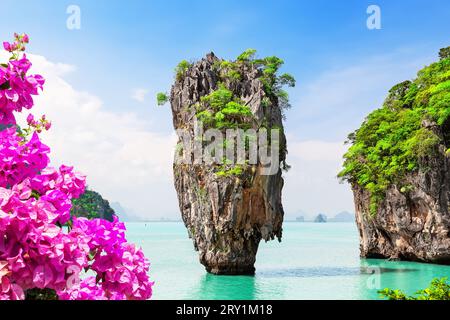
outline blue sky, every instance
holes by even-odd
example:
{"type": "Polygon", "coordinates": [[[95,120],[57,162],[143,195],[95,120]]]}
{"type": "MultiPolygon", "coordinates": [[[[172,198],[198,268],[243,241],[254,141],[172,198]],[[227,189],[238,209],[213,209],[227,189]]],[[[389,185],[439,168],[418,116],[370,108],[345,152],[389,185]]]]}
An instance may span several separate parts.
{"type": "MultiPolygon", "coordinates": [[[[73,66],[74,70],[64,75],[64,80],[79,92],[87,92],[100,100],[103,110],[113,113],[131,112],[144,121],[145,130],[167,136],[172,132],[170,108],[155,107],[155,92],[168,90],[173,80],[173,68],[182,59],[198,59],[211,50],[221,57],[232,58],[247,48],[255,48],[261,56],[276,55],[285,60],[284,70],[294,75],[298,86],[290,91],[293,108],[289,111],[286,125],[292,147],[308,145],[304,152],[323,154],[317,150],[330,144],[332,153],[334,144],[341,143],[347,134],[358,126],[366,114],[381,104],[389,88],[397,82],[413,77],[418,69],[436,59],[439,48],[450,45],[450,2],[445,0],[420,1],[416,0],[378,1],[353,0],[339,1],[242,1],[123,1],[89,0],[85,1],[25,0],[20,1],[2,0],[1,5],[3,16],[0,20],[0,39],[9,39],[12,32],[26,32],[31,36],[30,52],[44,57],[49,61],[73,66]],[[382,30],[369,30],[366,26],[366,9],[373,3],[381,8],[382,30]],[[66,29],[66,8],[73,3],[81,8],[81,30],[66,29]],[[146,94],[143,101],[133,100],[133,91],[140,89],[146,94]]],[[[320,185],[315,190],[307,182],[315,177],[306,178],[303,184],[286,191],[288,211],[293,212],[301,210],[309,212],[352,210],[351,195],[347,186],[333,185],[330,174],[325,204],[318,204],[320,185]],[[295,197],[295,190],[304,190],[304,197],[295,197]]],[[[294,163],[318,171],[335,172],[336,160],[330,154],[304,159],[300,151],[291,149],[294,163]]],[[[118,194],[99,184],[97,187],[116,199],[118,194]]],[[[302,173],[300,168],[291,173],[293,182],[302,173]]],[[[125,197],[118,200],[132,207],[132,200],[125,197]]],[[[176,204],[167,209],[167,215],[176,210],[176,204]]],[[[166,207],[162,203],[159,210],[163,216],[166,207]]],[[[164,196],[176,201],[173,192],[164,196]]],[[[140,211],[136,204],[133,211],[140,211]]]]}
{"type": "MultiPolygon", "coordinates": [[[[172,81],[173,68],[181,59],[198,59],[211,50],[221,57],[232,58],[247,48],[256,48],[261,56],[276,55],[286,60],[285,69],[297,77],[299,90],[312,79],[324,72],[348,65],[361,63],[374,56],[387,54],[406,49],[405,59],[423,55],[434,55],[438,48],[448,44],[449,37],[448,32],[450,12],[450,3],[444,0],[372,1],[358,0],[336,1],[274,1],[234,1],[124,1],[95,0],[80,1],[30,0],[18,1],[2,0],[2,7],[8,15],[0,20],[1,39],[8,38],[13,31],[27,31],[33,40],[31,50],[43,55],[53,61],[60,61],[77,66],[77,71],[69,79],[78,89],[93,91],[108,103],[109,107],[119,110],[130,103],[128,92],[136,87],[148,88],[152,92],[169,88],[172,81]],[[369,31],[366,27],[366,8],[371,4],[378,4],[382,11],[382,29],[369,31]],[[66,9],[71,3],[81,7],[82,30],[69,31],[65,26],[67,17],[66,9]]],[[[144,105],[139,104],[131,105],[142,113],[163,118],[155,123],[161,130],[170,129],[163,125],[170,116],[165,110],[149,108],[155,104],[153,100],[144,105]]],[[[299,111],[303,106],[297,106],[295,112],[299,111]]]]}

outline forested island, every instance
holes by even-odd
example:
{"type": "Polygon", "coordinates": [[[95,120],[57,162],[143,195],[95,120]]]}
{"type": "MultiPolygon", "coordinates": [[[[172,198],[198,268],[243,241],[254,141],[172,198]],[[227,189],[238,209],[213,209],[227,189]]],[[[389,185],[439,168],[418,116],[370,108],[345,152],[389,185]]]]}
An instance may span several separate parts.
{"type": "Polygon", "coordinates": [[[357,222],[360,234],[360,248],[362,257],[376,257],[422,261],[449,264],[450,260],[450,108],[450,47],[439,50],[440,60],[420,70],[416,79],[397,84],[390,91],[382,107],[370,113],[359,129],[349,135],[348,142],[351,146],[345,156],[344,167],[339,176],[350,183],[353,189],[357,222]]]}
{"type": "Polygon", "coordinates": [[[111,207],[108,201],[106,200],[97,192],[88,189],[78,198],[72,200],[71,216],[84,217],[91,219],[96,218],[101,218],[109,221],[113,221],[113,218],[116,213],[111,207]]]}

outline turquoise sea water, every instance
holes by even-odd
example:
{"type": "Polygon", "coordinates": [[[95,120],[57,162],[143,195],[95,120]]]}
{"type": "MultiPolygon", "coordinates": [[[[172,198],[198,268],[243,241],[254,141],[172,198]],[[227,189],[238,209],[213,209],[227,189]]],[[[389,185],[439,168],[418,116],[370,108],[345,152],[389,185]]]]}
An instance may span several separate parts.
{"type": "Polygon", "coordinates": [[[127,223],[127,235],[130,240],[143,247],[145,254],[151,261],[151,278],[155,282],[153,299],[378,299],[377,290],[387,287],[399,288],[411,294],[418,290],[427,286],[434,277],[450,276],[450,266],[435,265],[409,262],[394,262],[370,259],[360,259],[358,237],[356,226],[351,223],[329,223],[325,224],[288,222],[284,224],[283,242],[279,243],[275,241],[267,243],[261,243],[257,258],[255,276],[215,276],[206,273],[202,265],[198,262],[198,253],[194,251],[193,246],[182,223],[153,223],[127,223]]]}

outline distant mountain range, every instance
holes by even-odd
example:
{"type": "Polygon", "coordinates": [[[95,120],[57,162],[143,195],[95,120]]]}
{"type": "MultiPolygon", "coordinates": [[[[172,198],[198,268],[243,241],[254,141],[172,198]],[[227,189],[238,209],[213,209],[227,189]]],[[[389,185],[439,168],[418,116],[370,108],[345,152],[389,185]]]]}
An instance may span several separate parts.
{"type": "Polygon", "coordinates": [[[327,216],[324,214],[319,214],[314,220],[314,222],[319,223],[326,223],[327,221],[327,216]]]}
{"type": "Polygon", "coordinates": [[[161,218],[145,219],[141,217],[136,214],[130,209],[129,208],[125,208],[118,202],[112,202],[110,205],[121,222],[143,222],[154,221],[167,222],[182,221],[180,220],[162,217],[161,218]]]}
{"type": "Polygon", "coordinates": [[[339,213],[335,216],[335,217],[328,220],[328,222],[354,222],[355,220],[355,215],[346,211],[344,211],[339,213]]]}
{"type": "Polygon", "coordinates": [[[354,222],[355,218],[354,214],[346,211],[341,212],[337,214],[332,218],[328,218],[328,215],[324,213],[320,213],[316,215],[309,215],[301,211],[296,214],[292,215],[286,215],[285,221],[308,222],[322,222],[320,223],[329,222],[334,223],[341,222],[339,223],[346,222],[354,222]]]}
{"type": "MultiPolygon", "coordinates": [[[[285,221],[307,222],[336,223],[340,223],[344,222],[351,223],[355,222],[355,218],[354,214],[347,211],[343,211],[338,213],[334,216],[329,218],[329,214],[321,213],[314,215],[310,215],[302,211],[298,211],[297,213],[293,214],[286,214],[285,221]]],[[[129,208],[125,208],[118,202],[111,202],[110,205],[113,210],[118,217],[120,221],[127,222],[141,222],[154,221],[167,222],[182,221],[178,219],[167,218],[163,217],[159,218],[145,219],[136,214],[129,208]]]]}
{"type": "Polygon", "coordinates": [[[140,221],[140,218],[137,217],[133,215],[129,215],[119,202],[111,202],[110,205],[113,209],[115,213],[115,214],[119,219],[120,221],[125,222],[140,221]]]}

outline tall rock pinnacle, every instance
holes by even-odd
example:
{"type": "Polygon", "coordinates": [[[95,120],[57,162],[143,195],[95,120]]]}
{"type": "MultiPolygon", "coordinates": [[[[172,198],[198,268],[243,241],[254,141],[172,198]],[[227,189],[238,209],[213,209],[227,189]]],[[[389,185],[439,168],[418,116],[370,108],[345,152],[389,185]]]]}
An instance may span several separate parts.
{"type": "Polygon", "coordinates": [[[174,128],[184,133],[186,140],[180,136],[173,168],[175,185],[183,221],[206,270],[215,274],[253,274],[257,251],[261,239],[268,241],[277,238],[281,241],[283,216],[282,195],[283,182],[281,166],[285,166],[286,144],[282,120],[282,108],[288,105],[286,93],[280,87],[285,84],[293,86],[296,81],[289,75],[276,76],[276,72],[283,61],[275,57],[253,60],[254,50],[248,50],[232,62],[219,59],[212,53],[194,64],[183,61],[177,68],[176,80],[171,90],[170,97],[174,128]],[[261,144],[255,150],[248,146],[253,142],[248,133],[266,128],[270,148],[275,163],[268,164],[260,159],[252,163],[251,150],[262,152],[261,144]],[[238,128],[247,133],[243,136],[245,161],[236,163],[239,151],[234,149],[234,142],[238,147],[238,139],[232,140],[225,134],[231,130],[238,133],[238,128]],[[214,130],[215,138],[209,141],[218,143],[217,134],[224,134],[219,146],[224,152],[218,157],[219,149],[208,150],[208,130],[214,130]],[[220,158],[223,163],[210,163],[203,158],[206,154],[220,158]],[[274,129],[279,135],[277,141],[269,135],[274,129]],[[200,147],[200,161],[194,156],[196,147],[200,147]],[[204,133],[199,138],[198,132],[204,133]],[[271,149],[275,143],[277,148],[271,149]]]}

